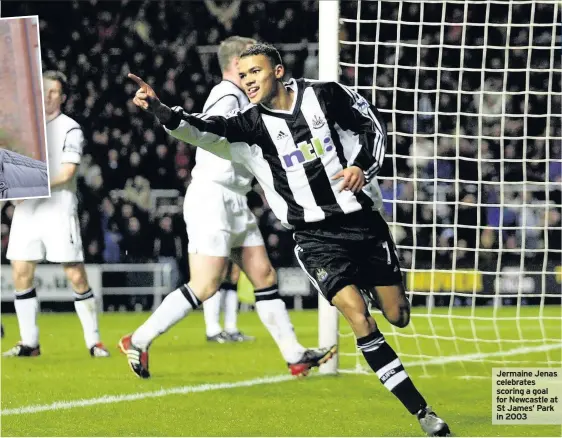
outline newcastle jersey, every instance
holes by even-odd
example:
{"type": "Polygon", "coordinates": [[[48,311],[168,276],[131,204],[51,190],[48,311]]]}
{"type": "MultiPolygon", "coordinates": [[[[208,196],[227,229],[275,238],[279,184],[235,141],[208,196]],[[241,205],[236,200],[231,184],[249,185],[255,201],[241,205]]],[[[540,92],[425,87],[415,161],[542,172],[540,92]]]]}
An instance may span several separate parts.
{"type": "Polygon", "coordinates": [[[322,221],[327,218],[351,213],[364,209],[380,208],[364,191],[355,194],[348,190],[340,191],[341,180],[332,179],[339,171],[350,166],[359,166],[363,171],[368,182],[379,172],[383,162],[386,148],[386,128],[376,109],[360,95],[338,83],[291,79],[285,86],[292,89],[294,93],[292,108],[288,111],[271,109],[261,104],[248,106],[225,117],[186,113],[180,108],[173,108],[174,114],[165,127],[168,133],[178,139],[202,148],[220,157],[244,164],[256,177],[263,189],[269,204],[275,214],[286,227],[293,228],[306,223],[322,221]]]}

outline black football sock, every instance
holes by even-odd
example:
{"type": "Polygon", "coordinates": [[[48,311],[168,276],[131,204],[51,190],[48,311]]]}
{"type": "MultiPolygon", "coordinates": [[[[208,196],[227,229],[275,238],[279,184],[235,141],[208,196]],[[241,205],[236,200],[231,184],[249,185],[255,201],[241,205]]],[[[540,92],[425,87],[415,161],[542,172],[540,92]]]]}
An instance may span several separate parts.
{"type": "Polygon", "coordinates": [[[378,329],[376,331],[364,337],[357,339],[357,345],[363,354],[369,365],[378,376],[382,384],[398,398],[411,414],[415,414],[421,409],[425,408],[427,404],[424,398],[415,387],[412,381],[406,372],[400,360],[392,348],[387,344],[385,338],[378,329]]]}

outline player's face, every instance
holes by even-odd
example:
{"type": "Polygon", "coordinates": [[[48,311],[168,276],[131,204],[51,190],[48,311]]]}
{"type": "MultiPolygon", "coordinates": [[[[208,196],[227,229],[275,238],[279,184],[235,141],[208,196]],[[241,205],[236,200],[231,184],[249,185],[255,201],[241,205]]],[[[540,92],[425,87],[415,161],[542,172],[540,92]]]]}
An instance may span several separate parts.
{"type": "Polygon", "coordinates": [[[278,80],[282,78],[284,72],[282,65],[273,66],[268,57],[264,55],[242,57],[239,62],[239,74],[241,81],[242,87],[246,93],[251,103],[267,103],[276,96],[278,88],[277,85],[278,80]]]}
{"type": "Polygon", "coordinates": [[[64,101],[65,96],[62,92],[62,85],[58,80],[44,79],[44,96],[45,110],[46,114],[52,114],[60,110],[61,105],[64,101]]]}

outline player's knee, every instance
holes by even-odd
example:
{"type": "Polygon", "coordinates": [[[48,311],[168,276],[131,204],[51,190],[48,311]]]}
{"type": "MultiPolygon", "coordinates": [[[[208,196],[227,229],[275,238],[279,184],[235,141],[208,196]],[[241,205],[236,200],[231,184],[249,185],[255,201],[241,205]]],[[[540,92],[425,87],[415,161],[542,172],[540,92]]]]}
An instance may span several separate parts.
{"type": "Polygon", "coordinates": [[[277,274],[275,269],[269,264],[264,276],[264,280],[267,284],[272,285],[273,285],[277,283],[277,274]]]}
{"type": "Polygon", "coordinates": [[[79,273],[76,273],[70,277],[69,280],[72,286],[73,290],[79,293],[81,293],[85,292],[90,288],[87,280],[84,275],[83,275],[79,273]]]}
{"type": "Polygon", "coordinates": [[[73,290],[79,293],[86,292],[89,288],[89,284],[87,278],[86,272],[82,265],[78,264],[63,264],[64,268],[67,278],[71,284],[73,290]]]}
{"type": "Polygon", "coordinates": [[[33,281],[33,269],[25,264],[13,263],[12,268],[12,272],[15,290],[24,290],[32,287],[33,281]]]}
{"type": "Polygon", "coordinates": [[[218,290],[219,290],[223,280],[222,275],[202,275],[196,272],[193,272],[189,281],[189,285],[192,289],[198,298],[203,301],[211,297],[218,290]]]}
{"type": "Polygon", "coordinates": [[[205,281],[207,282],[197,282],[192,280],[188,284],[188,285],[196,296],[201,302],[205,301],[214,295],[218,290],[220,286],[220,279],[205,281]]]}
{"type": "Polygon", "coordinates": [[[393,325],[400,328],[404,328],[409,324],[410,320],[410,305],[408,301],[405,302],[389,310],[385,311],[385,316],[388,321],[393,325]]]}
{"type": "Polygon", "coordinates": [[[273,286],[277,283],[277,276],[276,271],[269,262],[268,264],[265,264],[258,269],[254,271],[252,277],[250,279],[255,289],[261,289],[273,286]]]}
{"type": "Polygon", "coordinates": [[[376,326],[373,319],[361,312],[353,312],[355,313],[348,314],[347,318],[352,329],[355,334],[360,337],[365,336],[372,332],[376,326]]]}

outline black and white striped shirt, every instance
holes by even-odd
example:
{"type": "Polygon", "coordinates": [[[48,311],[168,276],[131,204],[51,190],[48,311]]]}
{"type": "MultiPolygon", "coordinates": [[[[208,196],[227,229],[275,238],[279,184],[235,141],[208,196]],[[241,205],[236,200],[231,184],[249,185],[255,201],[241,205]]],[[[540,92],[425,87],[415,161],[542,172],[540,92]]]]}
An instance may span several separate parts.
{"type": "Polygon", "coordinates": [[[339,171],[352,165],[361,167],[368,182],[376,175],[382,166],[386,147],[386,128],[376,109],[357,93],[335,82],[321,82],[302,79],[292,79],[285,85],[296,91],[291,111],[273,110],[261,105],[251,105],[226,117],[186,113],[180,108],[174,108],[174,116],[165,127],[168,133],[178,139],[203,148],[223,158],[243,163],[257,178],[274,213],[286,227],[293,228],[306,223],[322,221],[327,218],[373,208],[373,200],[363,192],[339,191],[341,180],[331,180],[339,171]]]}

